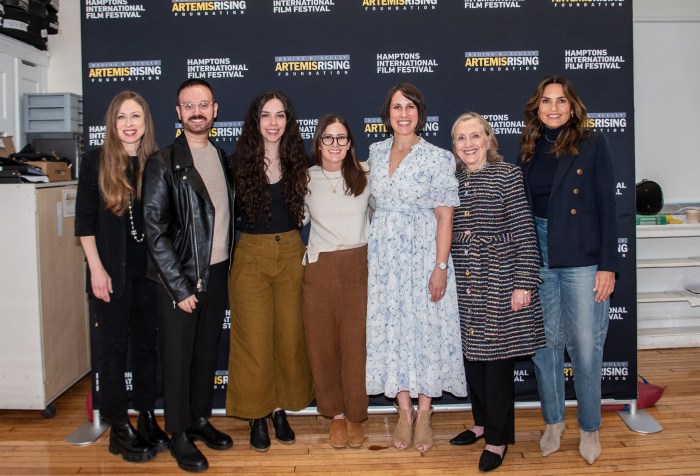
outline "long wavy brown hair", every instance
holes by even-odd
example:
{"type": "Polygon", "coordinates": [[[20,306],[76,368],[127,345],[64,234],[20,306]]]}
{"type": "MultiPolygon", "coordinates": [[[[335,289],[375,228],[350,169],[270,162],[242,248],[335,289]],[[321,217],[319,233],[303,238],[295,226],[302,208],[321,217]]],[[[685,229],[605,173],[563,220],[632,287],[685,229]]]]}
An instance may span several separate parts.
{"type": "Polygon", "coordinates": [[[304,199],[308,190],[308,180],[306,156],[293,105],[290,99],[280,91],[266,91],[257,96],[249,106],[234,155],[236,196],[242,212],[249,223],[254,223],[258,214],[263,212],[271,220],[269,185],[265,170],[264,153],[264,141],[259,129],[260,115],[263,106],[272,99],[279,99],[283,104],[286,117],[286,128],[280,140],[279,152],[285,195],[285,205],[299,228],[303,226],[304,208],[304,199]]]}
{"type": "Polygon", "coordinates": [[[351,195],[358,196],[362,194],[367,185],[367,177],[366,173],[361,167],[356,158],[354,139],[347,123],[341,116],[334,114],[327,114],[319,119],[312,142],[312,156],[314,161],[317,165],[322,166],[321,141],[321,137],[328,126],[334,123],[339,123],[346,129],[350,147],[341,164],[341,171],[344,181],[344,189],[345,195],[351,195]]]}
{"type": "Polygon", "coordinates": [[[104,120],[106,132],[100,155],[100,162],[98,183],[99,189],[107,209],[118,216],[123,216],[135,197],[140,199],[143,170],[148,157],[155,152],[158,148],[155,138],[155,131],[150,110],[146,100],[136,92],[130,91],[123,91],[114,96],[107,109],[104,120]],[[117,128],[117,115],[123,103],[128,100],[133,100],[143,109],[145,130],[137,150],[138,162],[138,170],[131,171],[131,160],[118,135],[117,128]],[[134,171],[136,175],[136,190],[131,184],[131,178],[134,171]]]}
{"type": "Polygon", "coordinates": [[[538,84],[535,90],[527,102],[524,110],[525,118],[525,126],[521,138],[520,154],[521,160],[525,163],[529,162],[534,156],[536,144],[543,131],[544,125],[540,120],[538,116],[539,105],[545,89],[549,84],[561,84],[564,93],[571,106],[573,114],[565,124],[560,132],[552,150],[556,158],[566,153],[577,155],[579,142],[587,132],[588,117],[586,108],[577,94],[571,81],[564,76],[552,75],[543,78],[538,84]]]}

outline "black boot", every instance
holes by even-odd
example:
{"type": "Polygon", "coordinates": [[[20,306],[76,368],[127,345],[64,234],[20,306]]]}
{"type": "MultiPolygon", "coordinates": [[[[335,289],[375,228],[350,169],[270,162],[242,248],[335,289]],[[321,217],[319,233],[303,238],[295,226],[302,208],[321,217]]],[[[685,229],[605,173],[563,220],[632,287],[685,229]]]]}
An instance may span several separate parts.
{"type": "Polygon", "coordinates": [[[170,447],[171,453],[176,460],[180,468],[187,471],[194,472],[204,471],[208,469],[208,461],[195,445],[189,437],[186,432],[173,432],[170,447]]]}
{"type": "Polygon", "coordinates": [[[234,445],[232,439],[226,434],[215,429],[211,424],[206,417],[194,418],[191,428],[187,430],[188,435],[194,440],[202,440],[210,448],[217,450],[225,450],[230,448],[234,445]]]}
{"type": "Polygon", "coordinates": [[[253,449],[259,451],[267,451],[270,447],[271,444],[268,432],[267,422],[267,418],[260,418],[258,419],[253,419],[249,421],[250,427],[250,444],[253,449]]]}
{"type": "Polygon", "coordinates": [[[270,416],[275,432],[275,437],[277,441],[286,444],[294,443],[295,439],[295,433],[291,428],[287,420],[286,413],[284,410],[276,410],[270,416]]]}
{"type": "Polygon", "coordinates": [[[157,450],[146,440],[142,436],[138,434],[129,421],[112,424],[110,433],[109,450],[113,455],[121,454],[124,460],[131,462],[144,462],[152,459],[157,455],[157,450]]]}
{"type": "Polygon", "coordinates": [[[159,452],[165,451],[169,449],[169,439],[166,434],[159,426],[153,411],[140,411],[137,423],[137,432],[142,436],[159,452]]]}

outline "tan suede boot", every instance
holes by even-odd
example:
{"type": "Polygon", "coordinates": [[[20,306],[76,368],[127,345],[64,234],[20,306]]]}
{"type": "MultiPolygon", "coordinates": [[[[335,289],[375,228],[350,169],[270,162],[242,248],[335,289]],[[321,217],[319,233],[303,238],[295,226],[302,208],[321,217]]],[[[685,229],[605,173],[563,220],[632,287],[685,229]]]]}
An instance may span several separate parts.
{"type": "Polygon", "coordinates": [[[345,419],[332,419],[331,422],[329,435],[330,443],[333,448],[345,448],[347,445],[347,437],[345,419]]]}
{"type": "Polygon", "coordinates": [[[602,450],[600,444],[598,431],[588,432],[580,429],[580,439],[579,452],[589,464],[593,464],[600,455],[602,450]]]}
{"type": "Polygon", "coordinates": [[[362,422],[358,422],[352,421],[346,419],[346,423],[347,435],[348,446],[352,448],[358,448],[362,447],[364,440],[364,433],[363,426],[362,422]]]}
{"type": "Polygon", "coordinates": [[[553,424],[547,424],[540,441],[540,446],[543,456],[547,456],[557,451],[560,447],[560,440],[566,428],[565,421],[553,424]]]}
{"type": "Polygon", "coordinates": [[[397,408],[399,419],[397,424],[394,430],[392,440],[395,447],[399,449],[406,449],[412,444],[413,422],[415,413],[412,407],[404,410],[403,409],[397,408]]]}
{"type": "Polygon", "coordinates": [[[433,411],[432,407],[428,410],[419,410],[416,418],[414,440],[413,442],[416,449],[422,452],[426,452],[431,450],[433,446],[433,431],[431,425],[431,416],[433,411]]]}

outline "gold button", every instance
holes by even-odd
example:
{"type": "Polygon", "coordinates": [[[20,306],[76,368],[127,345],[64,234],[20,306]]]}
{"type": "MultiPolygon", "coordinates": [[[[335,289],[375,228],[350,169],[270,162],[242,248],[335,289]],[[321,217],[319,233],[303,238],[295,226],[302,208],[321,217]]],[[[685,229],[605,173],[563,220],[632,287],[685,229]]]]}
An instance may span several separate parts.
{"type": "Polygon", "coordinates": [[[578,188],[574,188],[573,190],[573,194],[577,195],[578,193],[579,195],[580,190],[578,188]]]}
{"type": "Polygon", "coordinates": [[[469,270],[467,270],[465,274],[466,276],[470,276],[470,274],[471,274],[469,270]]]}
{"type": "Polygon", "coordinates": [[[575,209],[571,209],[570,213],[573,215],[575,215],[577,212],[577,210],[575,209]]]}
{"type": "Polygon", "coordinates": [[[180,165],[176,165],[175,169],[176,167],[176,170],[178,170],[180,169],[180,165]]]}
{"type": "Polygon", "coordinates": [[[183,180],[187,180],[187,176],[183,176],[182,178],[183,180]]]}
{"type": "Polygon", "coordinates": [[[473,327],[472,326],[469,330],[470,335],[474,335],[475,332],[473,327]]]}
{"type": "Polygon", "coordinates": [[[583,174],[583,170],[579,168],[579,170],[578,168],[576,172],[578,175],[582,175],[583,174]]]}

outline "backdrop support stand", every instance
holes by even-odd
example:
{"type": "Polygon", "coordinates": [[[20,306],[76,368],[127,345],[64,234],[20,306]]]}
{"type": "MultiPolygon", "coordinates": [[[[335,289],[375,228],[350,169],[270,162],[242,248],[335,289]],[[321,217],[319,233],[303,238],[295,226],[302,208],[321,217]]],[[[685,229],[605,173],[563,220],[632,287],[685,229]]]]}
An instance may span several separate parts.
{"type": "Polygon", "coordinates": [[[617,411],[618,414],[628,427],[632,431],[645,434],[649,434],[659,432],[663,430],[662,426],[656,422],[654,418],[643,409],[637,409],[637,400],[633,400],[629,405],[629,410],[617,411]]]}
{"type": "Polygon", "coordinates": [[[79,446],[85,446],[93,443],[107,430],[109,426],[101,420],[99,410],[95,409],[92,413],[92,421],[86,421],[80,427],[64,440],[68,444],[79,446]]]}

